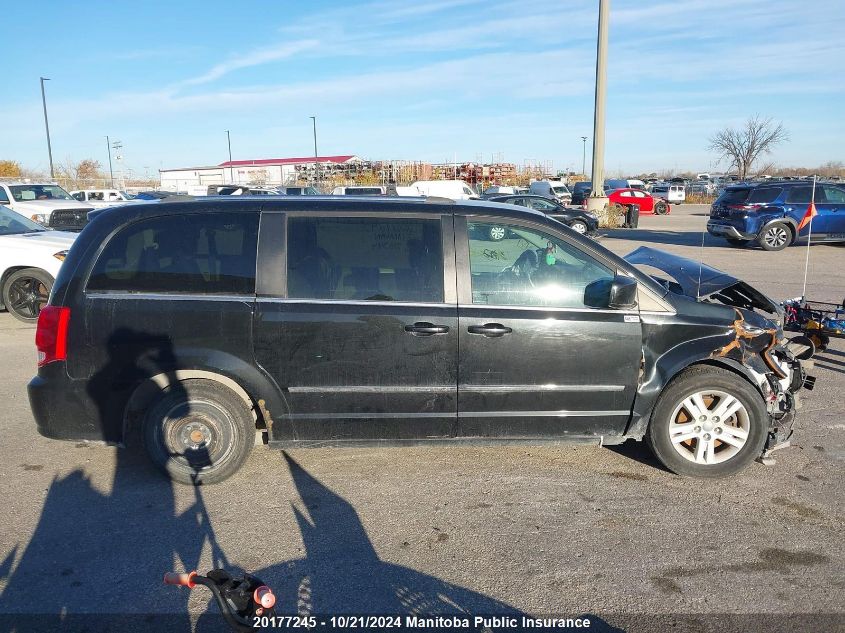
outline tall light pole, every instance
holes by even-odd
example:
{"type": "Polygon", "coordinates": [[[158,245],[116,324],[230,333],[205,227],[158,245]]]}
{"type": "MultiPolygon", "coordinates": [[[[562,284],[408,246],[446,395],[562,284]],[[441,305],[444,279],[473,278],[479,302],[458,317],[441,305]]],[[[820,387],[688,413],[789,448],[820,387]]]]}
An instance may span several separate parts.
{"type": "Polygon", "coordinates": [[[587,205],[588,210],[594,211],[602,209],[608,202],[603,188],[604,173],[603,171],[605,136],[606,67],[607,60],[610,0],[600,0],[599,7],[596,72],[594,127],[591,182],[592,190],[587,205]]]}
{"type": "Polygon", "coordinates": [[[586,178],[586,141],[588,137],[582,135],[582,143],[583,147],[582,156],[582,173],[586,178]]]}
{"type": "Polygon", "coordinates": [[[231,148],[230,131],[226,130],[227,137],[228,151],[229,158],[230,178],[230,184],[234,184],[233,172],[232,157],[231,148]]]}
{"type": "Polygon", "coordinates": [[[109,162],[110,177],[111,187],[114,188],[114,180],[112,164],[111,146],[110,141],[108,136],[106,136],[109,162]]]}
{"type": "Polygon", "coordinates": [[[314,152],[315,160],[315,183],[319,182],[319,170],[318,153],[317,144],[316,121],[316,116],[311,116],[313,127],[314,152]]]}
{"type": "Polygon", "coordinates": [[[48,120],[47,113],[45,92],[44,83],[45,81],[49,81],[49,78],[40,77],[40,84],[41,88],[43,109],[47,141],[50,166],[50,175],[52,180],[54,177],[54,170],[52,154],[51,143],[48,120]]]}
{"type": "Polygon", "coordinates": [[[123,167],[123,157],[120,151],[123,147],[121,141],[115,140],[111,146],[115,153],[115,157],[118,162],[119,166],[120,180],[120,188],[121,190],[125,189],[125,183],[123,167]]]}

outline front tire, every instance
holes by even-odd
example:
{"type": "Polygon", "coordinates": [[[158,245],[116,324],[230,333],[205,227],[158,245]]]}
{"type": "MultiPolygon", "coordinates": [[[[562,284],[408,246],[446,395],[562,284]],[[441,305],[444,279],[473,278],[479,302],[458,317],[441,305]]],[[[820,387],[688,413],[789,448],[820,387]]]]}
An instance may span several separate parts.
{"type": "Polygon", "coordinates": [[[244,401],[230,389],[209,380],[193,379],[174,383],[163,390],[149,407],[143,419],[144,445],[151,460],[172,479],[180,483],[198,485],[217,483],[226,479],[236,472],[247,458],[255,442],[255,426],[251,412],[244,401]]]}
{"type": "Polygon", "coordinates": [[[585,235],[588,231],[588,227],[586,223],[579,220],[575,220],[569,224],[570,228],[581,235],[585,235]]]}
{"type": "Polygon", "coordinates": [[[786,223],[780,222],[775,222],[765,229],[758,239],[758,243],[764,250],[771,251],[780,251],[790,245],[793,240],[793,236],[790,228],[786,223]]]}
{"type": "Polygon", "coordinates": [[[670,470],[679,475],[709,478],[722,477],[738,473],[761,454],[768,432],[768,417],[761,394],[743,378],[727,370],[708,366],[701,366],[686,370],[670,383],[660,396],[653,412],[647,435],[648,442],[658,459],[670,470]]]}
{"type": "Polygon", "coordinates": [[[43,270],[35,268],[25,268],[17,271],[8,276],[2,288],[2,296],[5,307],[14,318],[27,324],[35,324],[42,308],[47,304],[54,281],[52,277],[43,270]]]}

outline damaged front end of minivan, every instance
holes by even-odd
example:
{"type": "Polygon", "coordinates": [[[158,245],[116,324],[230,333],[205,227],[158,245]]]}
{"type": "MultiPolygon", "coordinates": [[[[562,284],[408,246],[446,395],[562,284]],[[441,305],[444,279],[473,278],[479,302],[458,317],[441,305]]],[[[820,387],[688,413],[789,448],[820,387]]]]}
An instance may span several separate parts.
{"type": "Polygon", "coordinates": [[[666,298],[677,297],[672,303],[679,308],[674,318],[679,325],[687,324],[686,339],[668,340],[657,336],[661,318],[655,317],[653,339],[649,335],[650,318],[644,315],[644,366],[653,365],[656,375],[669,376],[692,357],[697,362],[720,365],[741,373],[758,388],[765,402],[770,421],[768,435],[761,458],[766,459],[775,448],[787,446],[792,434],[797,410],[800,406],[798,392],[803,388],[812,389],[815,379],[806,373],[812,366],[812,349],[799,341],[789,341],[783,336],[783,307],[746,283],[707,265],[646,247],[641,247],[625,257],[626,261],[648,274],[668,291],[666,298]],[[724,315],[723,325],[715,325],[713,316],[724,315]],[[657,269],[655,273],[646,268],[657,269]]]}

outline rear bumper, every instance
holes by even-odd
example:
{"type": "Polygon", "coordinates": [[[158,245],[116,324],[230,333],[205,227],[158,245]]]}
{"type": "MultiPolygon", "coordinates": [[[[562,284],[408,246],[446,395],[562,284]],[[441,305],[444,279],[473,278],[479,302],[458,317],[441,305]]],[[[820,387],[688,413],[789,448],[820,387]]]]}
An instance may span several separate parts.
{"type": "Polygon", "coordinates": [[[748,233],[741,230],[735,226],[726,222],[718,220],[709,220],[707,224],[707,232],[715,236],[736,239],[749,240],[753,240],[757,237],[756,233],[748,233]]]}
{"type": "Polygon", "coordinates": [[[101,441],[116,443],[122,441],[122,415],[111,406],[112,397],[106,397],[103,402],[98,404],[87,392],[87,381],[72,380],[66,375],[64,363],[57,362],[40,369],[38,375],[31,380],[27,387],[29,401],[38,432],[43,436],[52,439],[84,441],[101,441]]]}

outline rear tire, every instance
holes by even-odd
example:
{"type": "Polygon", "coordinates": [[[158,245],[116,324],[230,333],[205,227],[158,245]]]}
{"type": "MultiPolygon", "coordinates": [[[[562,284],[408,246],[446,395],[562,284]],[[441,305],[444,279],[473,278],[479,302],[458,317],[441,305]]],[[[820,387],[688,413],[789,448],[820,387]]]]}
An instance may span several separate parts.
{"type": "Polygon", "coordinates": [[[668,210],[668,206],[666,202],[660,200],[654,203],[654,213],[657,215],[662,215],[666,214],[668,210]]]}
{"type": "Polygon", "coordinates": [[[764,250],[771,251],[778,251],[782,250],[791,244],[793,240],[792,232],[790,228],[786,223],[780,222],[775,222],[766,228],[761,234],[758,239],[758,243],[764,250]]]}
{"type": "Polygon", "coordinates": [[[727,370],[709,366],[697,366],[684,371],[664,388],[653,411],[647,434],[648,443],[659,460],[670,470],[679,475],[709,478],[723,477],[739,472],[761,454],[768,434],[768,419],[763,398],[756,388],[743,378],[727,370]]]}
{"type": "Polygon", "coordinates": [[[199,485],[216,483],[225,480],[237,471],[247,458],[255,442],[255,426],[251,412],[244,401],[230,389],[210,380],[192,379],[175,383],[163,390],[147,409],[142,425],[145,448],[153,463],[175,481],[186,484],[199,485]]]}
{"type": "Polygon", "coordinates": [[[2,297],[4,306],[15,319],[29,324],[36,324],[42,308],[47,304],[54,280],[46,271],[36,268],[25,268],[17,271],[8,276],[2,288],[2,297]]]}

